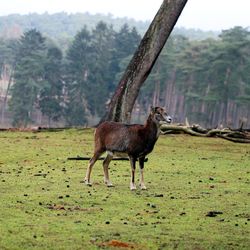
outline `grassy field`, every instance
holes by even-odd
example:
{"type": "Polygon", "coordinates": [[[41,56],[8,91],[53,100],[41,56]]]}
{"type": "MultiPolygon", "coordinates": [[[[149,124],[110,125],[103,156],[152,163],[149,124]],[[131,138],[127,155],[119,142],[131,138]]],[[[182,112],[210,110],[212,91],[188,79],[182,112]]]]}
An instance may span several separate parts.
{"type": "Polygon", "coordinates": [[[103,174],[101,160],[95,165],[92,176],[93,186],[88,187],[81,183],[85,174],[87,161],[68,161],[67,158],[79,155],[91,156],[93,148],[93,130],[84,130],[68,130],[57,132],[0,132],[0,249],[98,249],[102,248],[113,249],[250,249],[250,208],[249,204],[250,192],[250,145],[233,143],[221,139],[201,138],[186,136],[161,136],[145,167],[145,179],[148,190],[131,192],[129,188],[130,170],[129,162],[111,162],[110,167],[111,179],[115,187],[107,188],[103,183],[103,174]]]}

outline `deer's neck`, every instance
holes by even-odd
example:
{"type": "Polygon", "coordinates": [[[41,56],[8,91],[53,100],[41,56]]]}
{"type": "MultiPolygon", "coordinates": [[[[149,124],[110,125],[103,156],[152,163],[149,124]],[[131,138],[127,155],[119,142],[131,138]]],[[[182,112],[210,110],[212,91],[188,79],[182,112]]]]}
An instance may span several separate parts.
{"type": "Polygon", "coordinates": [[[149,116],[144,126],[146,131],[147,131],[147,135],[150,141],[152,140],[152,141],[156,142],[156,141],[158,138],[160,133],[160,129],[158,125],[152,120],[151,116],[149,116]]]}

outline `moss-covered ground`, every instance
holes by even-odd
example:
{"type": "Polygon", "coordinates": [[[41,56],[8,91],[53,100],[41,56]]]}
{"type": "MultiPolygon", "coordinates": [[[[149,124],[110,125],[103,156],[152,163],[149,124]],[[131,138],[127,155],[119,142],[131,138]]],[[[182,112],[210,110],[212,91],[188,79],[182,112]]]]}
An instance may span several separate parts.
{"type": "Polygon", "coordinates": [[[145,180],[148,190],[139,190],[131,192],[129,188],[130,168],[128,161],[112,161],[110,165],[111,180],[116,187],[108,188],[103,183],[103,175],[102,164],[99,160],[94,167],[92,176],[93,186],[89,187],[81,183],[85,174],[87,161],[70,161],[66,158],[79,155],[91,156],[93,149],[93,130],[89,129],[79,130],[73,129],[56,132],[0,132],[0,249],[101,249],[221,249],[250,249],[250,187],[250,145],[233,143],[221,139],[201,138],[180,135],[160,137],[145,166],[145,180]]]}

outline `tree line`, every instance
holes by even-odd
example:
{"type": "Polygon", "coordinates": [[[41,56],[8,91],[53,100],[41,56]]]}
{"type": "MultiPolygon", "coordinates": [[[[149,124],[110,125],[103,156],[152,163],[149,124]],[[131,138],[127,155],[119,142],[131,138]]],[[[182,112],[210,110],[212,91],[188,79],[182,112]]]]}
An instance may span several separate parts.
{"type": "MultiPolygon", "coordinates": [[[[127,24],[123,25],[119,31],[115,31],[113,27],[103,22],[99,22],[95,27],[90,30],[85,26],[75,35],[66,50],[60,47],[50,38],[45,36],[35,28],[24,32],[20,39],[0,40],[0,63],[1,77],[8,76],[9,83],[7,89],[2,96],[0,105],[1,117],[1,124],[8,115],[15,127],[28,126],[33,123],[40,125],[50,125],[55,122],[60,125],[75,126],[92,125],[96,123],[102,115],[121,76],[139,43],[141,38],[136,28],[130,28],[127,24]]],[[[148,79],[142,88],[134,109],[134,121],[143,119],[151,104],[164,106],[168,109],[170,114],[175,117],[175,121],[182,122],[187,118],[192,122],[196,122],[208,127],[221,125],[237,127],[242,121],[249,126],[250,116],[250,31],[241,27],[235,27],[221,33],[218,39],[208,39],[196,41],[191,40],[181,35],[171,35],[148,79]]]]}
{"type": "MultiPolygon", "coordinates": [[[[0,16],[0,37],[11,38],[16,38],[22,34],[25,31],[32,29],[37,29],[44,35],[56,39],[61,48],[65,49],[68,44],[80,29],[85,25],[91,30],[101,21],[105,22],[108,25],[112,25],[115,31],[119,31],[124,24],[128,24],[129,27],[135,27],[140,35],[144,34],[150,24],[150,21],[138,21],[131,18],[123,17],[125,18],[115,17],[110,14],[106,15],[102,14],[78,13],[74,13],[68,14],[64,12],[49,14],[45,12],[44,14],[31,13],[26,15],[14,14],[6,16],[0,16]]],[[[218,32],[212,31],[205,31],[194,29],[187,29],[183,27],[176,27],[174,31],[175,34],[182,34],[193,40],[201,40],[210,37],[215,38],[218,36],[218,32]]]]}
{"type": "Polygon", "coordinates": [[[96,117],[100,117],[105,109],[105,105],[115,87],[116,77],[120,72],[121,64],[127,57],[132,55],[138,44],[141,38],[135,28],[129,28],[126,24],[121,28],[119,32],[114,31],[113,27],[108,25],[103,22],[99,22],[93,30],[89,31],[85,25],[76,35],[64,55],[61,49],[56,46],[50,39],[44,37],[38,30],[34,29],[29,30],[22,35],[20,39],[8,41],[1,41],[1,71],[9,71],[9,82],[11,86],[8,91],[6,97],[10,97],[8,103],[6,103],[8,98],[4,98],[2,106],[2,119],[4,119],[4,115],[7,104],[11,113],[13,126],[22,127],[26,127],[34,121],[38,122],[46,116],[48,125],[53,121],[60,121],[68,126],[81,126],[87,124],[87,118],[96,117]]]}
{"type": "Polygon", "coordinates": [[[206,127],[226,126],[238,128],[242,123],[249,128],[250,122],[250,31],[241,27],[234,27],[234,28],[222,31],[218,39],[207,39],[200,41],[190,41],[185,37],[177,35],[170,38],[161,54],[159,59],[142,90],[136,105],[145,110],[149,107],[147,103],[149,98],[153,99],[153,104],[164,106],[174,115],[176,121],[184,122],[187,117],[191,122],[200,124],[206,127]]]}

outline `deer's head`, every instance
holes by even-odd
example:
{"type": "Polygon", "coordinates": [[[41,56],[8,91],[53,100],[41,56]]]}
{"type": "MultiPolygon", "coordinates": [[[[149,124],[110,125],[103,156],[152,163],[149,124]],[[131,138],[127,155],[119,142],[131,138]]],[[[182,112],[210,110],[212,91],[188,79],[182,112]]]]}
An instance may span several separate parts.
{"type": "Polygon", "coordinates": [[[167,123],[171,123],[172,119],[162,107],[151,107],[151,116],[154,122],[160,125],[165,123],[165,124],[167,123]]]}

